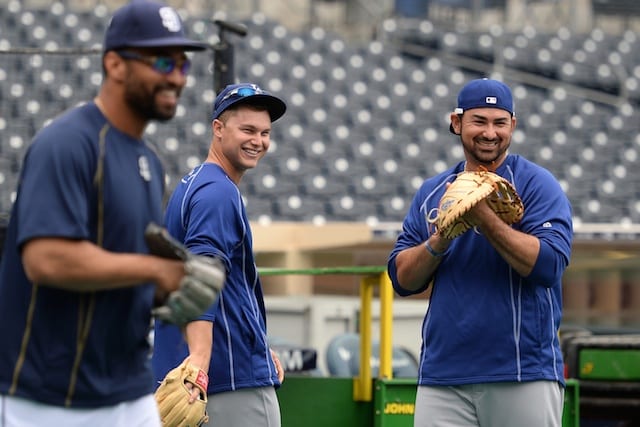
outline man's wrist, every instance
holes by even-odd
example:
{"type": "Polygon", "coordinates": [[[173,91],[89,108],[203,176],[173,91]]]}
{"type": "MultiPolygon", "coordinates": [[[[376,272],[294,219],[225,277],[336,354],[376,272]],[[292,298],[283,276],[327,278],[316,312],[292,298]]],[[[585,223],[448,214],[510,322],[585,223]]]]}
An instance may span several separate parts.
{"type": "Polygon", "coordinates": [[[428,252],[434,257],[438,258],[444,256],[447,252],[448,248],[442,251],[436,251],[430,244],[428,240],[426,240],[424,245],[428,252]]]}

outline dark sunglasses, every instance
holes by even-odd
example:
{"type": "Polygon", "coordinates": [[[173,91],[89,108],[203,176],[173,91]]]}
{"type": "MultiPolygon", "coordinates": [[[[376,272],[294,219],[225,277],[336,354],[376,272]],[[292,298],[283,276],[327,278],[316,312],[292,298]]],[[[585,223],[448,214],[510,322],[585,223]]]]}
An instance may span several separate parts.
{"type": "Polygon", "coordinates": [[[186,75],[190,69],[191,61],[185,58],[177,60],[171,57],[144,55],[129,51],[117,51],[118,55],[125,59],[138,61],[146,64],[156,71],[165,75],[169,74],[178,67],[182,75],[186,75]]]}

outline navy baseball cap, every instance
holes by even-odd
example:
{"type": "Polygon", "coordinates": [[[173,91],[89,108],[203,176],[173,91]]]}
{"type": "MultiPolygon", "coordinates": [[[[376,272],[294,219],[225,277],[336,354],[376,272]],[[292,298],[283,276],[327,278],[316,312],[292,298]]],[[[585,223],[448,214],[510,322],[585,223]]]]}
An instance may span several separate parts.
{"type": "Polygon", "coordinates": [[[286,110],[286,105],[284,101],[259,87],[255,84],[247,83],[240,83],[226,86],[215,99],[213,107],[212,120],[216,119],[227,109],[236,104],[261,105],[265,106],[270,116],[272,123],[283,116],[286,110]]]}
{"type": "MultiPolygon", "coordinates": [[[[499,81],[485,78],[469,81],[461,90],[458,95],[457,102],[457,106],[454,111],[457,114],[463,114],[465,111],[476,108],[496,108],[504,110],[515,116],[513,100],[512,94],[510,88],[505,84],[499,81]]],[[[450,125],[450,132],[455,133],[451,124],[450,125]]]]}
{"type": "Polygon", "coordinates": [[[150,0],[134,0],[117,10],[112,17],[107,28],[104,41],[103,50],[107,51],[130,47],[148,48],[153,47],[180,47],[187,51],[205,50],[208,45],[186,38],[182,21],[177,12],[172,8],[162,3],[150,0]]]}

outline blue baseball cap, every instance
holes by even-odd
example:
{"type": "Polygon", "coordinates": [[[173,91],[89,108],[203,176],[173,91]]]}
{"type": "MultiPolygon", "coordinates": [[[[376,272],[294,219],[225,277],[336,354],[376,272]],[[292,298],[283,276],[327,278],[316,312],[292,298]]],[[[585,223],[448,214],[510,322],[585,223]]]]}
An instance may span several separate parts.
{"type": "Polygon", "coordinates": [[[287,108],[284,101],[265,90],[261,89],[258,85],[249,83],[239,83],[226,86],[216,97],[213,107],[212,120],[216,119],[226,110],[232,106],[238,104],[257,105],[261,105],[265,107],[269,113],[272,123],[283,116],[287,108]]]}
{"type": "MultiPolygon", "coordinates": [[[[470,81],[462,88],[458,95],[457,102],[457,106],[453,112],[457,114],[463,114],[465,111],[476,108],[496,108],[504,110],[515,116],[513,97],[510,88],[505,84],[499,81],[485,78],[470,81]]],[[[455,133],[451,124],[450,125],[450,132],[455,133]]]]}
{"type": "Polygon", "coordinates": [[[153,47],[180,47],[187,51],[194,51],[207,49],[207,45],[190,39],[186,37],[182,21],[177,12],[172,8],[162,3],[150,0],[134,0],[115,11],[106,30],[103,48],[104,52],[130,47],[148,48],[153,47]]]}

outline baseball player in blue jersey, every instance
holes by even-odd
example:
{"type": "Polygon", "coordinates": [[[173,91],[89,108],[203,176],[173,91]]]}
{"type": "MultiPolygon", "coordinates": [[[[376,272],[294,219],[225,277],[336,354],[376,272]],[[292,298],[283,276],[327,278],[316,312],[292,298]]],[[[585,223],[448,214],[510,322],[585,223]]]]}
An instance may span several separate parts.
{"type": "Polygon", "coordinates": [[[268,346],[263,294],[253,255],[251,230],[238,186],[245,172],[257,166],[269,148],[272,123],[283,115],[286,109],[285,102],[252,84],[242,83],[224,88],[214,102],[212,128],[213,135],[207,159],[183,178],[170,198],[165,217],[165,224],[172,235],[183,242],[193,253],[220,258],[226,266],[227,280],[218,300],[205,315],[198,320],[188,323],[184,332],[172,325],[156,322],[152,363],[158,383],[188,356],[191,362],[209,373],[207,410],[211,425],[230,427],[263,426],[276,427],[280,425],[280,412],[275,389],[283,382],[284,374],[277,358],[268,346]]]}
{"type": "Polygon", "coordinates": [[[518,155],[507,154],[516,121],[511,91],[503,82],[487,79],[477,79],[464,86],[458,96],[458,106],[452,114],[450,130],[460,137],[466,160],[446,171],[425,181],[414,197],[403,223],[403,228],[389,257],[388,268],[395,291],[403,296],[419,293],[432,287],[430,301],[422,329],[422,344],[414,426],[419,427],[443,426],[522,427],[561,426],[564,390],[563,363],[558,337],[562,308],[561,278],[569,262],[573,235],[570,203],[556,180],[550,172],[518,155]],[[513,184],[524,204],[524,218],[513,226],[507,225],[482,201],[466,217],[477,226],[451,241],[433,232],[426,219],[438,205],[448,183],[454,181],[458,172],[483,169],[497,173],[513,184]]]}
{"type": "Polygon", "coordinates": [[[154,299],[160,301],[177,288],[185,273],[183,263],[148,255],[143,233],[149,221],[162,222],[165,173],[157,156],[141,137],[149,120],[167,121],[174,116],[189,64],[185,51],[202,50],[205,46],[186,38],[177,12],[163,4],[149,1],[135,1],[116,11],[105,34],[102,63],[105,77],[97,98],[62,114],[36,135],[24,159],[17,196],[10,219],[0,272],[0,427],[82,426],[160,426],[160,419],[153,395],[154,383],[149,361],[150,349],[147,341],[154,299]]]}

